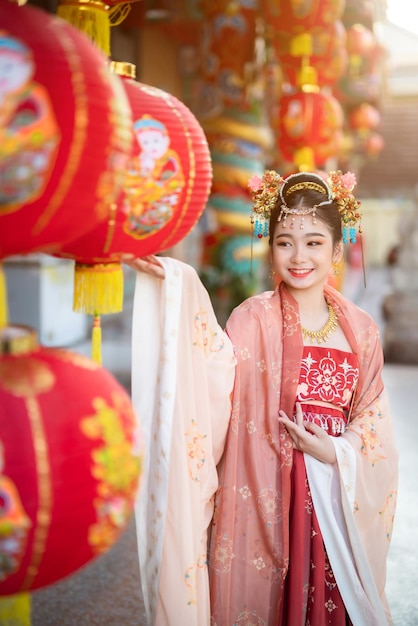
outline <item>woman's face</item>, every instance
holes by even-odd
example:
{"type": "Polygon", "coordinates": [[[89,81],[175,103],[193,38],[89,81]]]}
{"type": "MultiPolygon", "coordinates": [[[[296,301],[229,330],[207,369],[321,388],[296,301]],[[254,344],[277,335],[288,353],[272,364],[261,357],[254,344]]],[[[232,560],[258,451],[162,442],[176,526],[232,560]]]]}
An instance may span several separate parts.
{"type": "Polygon", "coordinates": [[[332,264],[338,262],[342,255],[342,246],[341,242],[334,245],[331,231],[327,225],[317,217],[314,225],[311,214],[304,217],[295,215],[287,217],[286,226],[283,225],[283,221],[276,223],[271,250],[271,258],[273,266],[280,279],[284,281],[291,292],[295,291],[322,288],[327,280],[332,264]]]}

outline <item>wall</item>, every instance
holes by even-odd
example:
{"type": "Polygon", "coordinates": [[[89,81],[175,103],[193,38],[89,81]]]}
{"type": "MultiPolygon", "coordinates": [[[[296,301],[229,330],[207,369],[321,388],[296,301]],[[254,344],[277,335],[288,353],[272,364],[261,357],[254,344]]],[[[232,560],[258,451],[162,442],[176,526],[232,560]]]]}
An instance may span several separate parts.
{"type": "Polygon", "coordinates": [[[399,225],[403,215],[412,209],[412,202],[401,198],[395,199],[379,199],[370,198],[362,200],[361,206],[364,247],[366,264],[378,266],[386,264],[388,255],[392,248],[399,243],[400,236],[399,229],[399,225]]]}

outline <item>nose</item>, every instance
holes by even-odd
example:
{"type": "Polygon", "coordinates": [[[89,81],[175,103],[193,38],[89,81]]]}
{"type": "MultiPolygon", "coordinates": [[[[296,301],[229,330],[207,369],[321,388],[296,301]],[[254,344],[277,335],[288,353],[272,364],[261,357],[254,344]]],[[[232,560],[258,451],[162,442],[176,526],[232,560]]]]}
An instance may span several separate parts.
{"type": "Polygon", "coordinates": [[[291,259],[295,264],[300,264],[304,262],[305,258],[304,247],[295,243],[292,248],[292,252],[291,259]]]}

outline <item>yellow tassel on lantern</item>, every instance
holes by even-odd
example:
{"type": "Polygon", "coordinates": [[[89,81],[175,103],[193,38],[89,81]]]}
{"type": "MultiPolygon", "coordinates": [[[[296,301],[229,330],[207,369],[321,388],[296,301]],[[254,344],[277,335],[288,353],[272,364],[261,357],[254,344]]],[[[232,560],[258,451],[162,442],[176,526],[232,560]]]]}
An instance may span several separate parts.
{"type": "Polygon", "coordinates": [[[0,263],[0,328],[5,327],[8,323],[8,310],[7,289],[7,285],[6,278],[3,265],[4,264],[0,263]]]}
{"type": "Polygon", "coordinates": [[[298,168],[300,172],[307,171],[314,171],[315,165],[314,154],[312,148],[308,147],[304,147],[295,151],[294,156],[294,161],[298,168]]]}
{"type": "Polygon", "coordinates": [[[0,622],[1,626],[30,626],[31,622],[31,601],[30,594],[25,592],[16,595],[0,597],[0,622]]]}
{"type": "Polygon", "coordinates": [[[298,72],[297,81],[298,86],[306,93],[309,92],[319,92],[318,78],[316,69],[308,63],[302,62],[302,65],[298,72]]]}
{"type": "Polygon", "coordinates": [[[110,57],[110,29],[109,6],[100,0],[59,0],[57,8],[57,15],[64,19],[87,36],[103,51],[106,56],[110,57]]]}
{"type": "Polygon", "coordinates": [[[308,57],[312,55],[312,48],[313,50],[312,41],[312,37],[310,33],[301,33],[301,34],[293,36],[290,41],[290,47],[289,51],[291,56],[298,57],[308,57]]]}
{"type": "Polygon", "coordinates": [[[123,310],[123,269],[121,263],[114,263],[87,265],[75,263],[74,286],[73,311],[93,315],[117,313],[123,310]]]}
{"type": "Polygon", "coordinates": [[[100,365],[102,365],[102,352],[101,348],[102,344],[101,323],[101,319],[99,315],[95,315],[93,319],[92,340],[92,351],[91,355],[93,360],[100,365]]]}
{"type": "Polygon", "coordinates": [[[117,26],[126,18],[131,9],[131,0],[125,3],[120,3],[111,7],[101,0],[58,0],[57,14],[85,34],[103,51],[106,56],[111,57],[110,42],[110,32],[111,26],[117,26]]]}

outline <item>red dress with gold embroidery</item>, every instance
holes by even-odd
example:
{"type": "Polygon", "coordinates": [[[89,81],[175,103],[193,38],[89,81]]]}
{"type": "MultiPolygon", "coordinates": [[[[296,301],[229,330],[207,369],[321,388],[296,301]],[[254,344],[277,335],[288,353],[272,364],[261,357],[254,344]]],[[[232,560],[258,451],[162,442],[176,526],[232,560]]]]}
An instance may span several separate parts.
{"type": "MultiPolygon", "coordinates": [[[[295,449],[293,458],[290,521],[289,569],[287,574],[283,625],[291,626],[345,626],[349,623],[345,608],[329,563],[310,494],[303,453],[295,449]]],[[[296,401],[301,402],[304,418],[315,423],[324,429],[332,436],[339,436],[345,431],[352,394],[358,379],[358,364],[357,355],[344,351],[316,346],[304,346],[303,357],[296,401]]]]}

